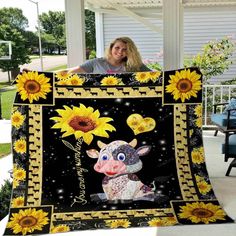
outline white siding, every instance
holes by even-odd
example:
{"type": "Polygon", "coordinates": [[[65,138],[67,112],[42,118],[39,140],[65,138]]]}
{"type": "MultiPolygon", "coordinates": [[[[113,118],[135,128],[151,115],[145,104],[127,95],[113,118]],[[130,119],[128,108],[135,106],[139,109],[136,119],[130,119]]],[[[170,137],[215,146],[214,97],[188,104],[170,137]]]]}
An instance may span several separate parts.
{"type": "MultiPolygon", "coordinates": [[[[184,54],[187,56],[196,55],[204,44],[211,40],[220,38],[231,35],[236,39],[236,6],[231,6],[227,7],[186,7],[184,10],[184,54]]],[[[154,59],[158,61],[162,64],[162,58],[157,57],[157,53],[161,51],[163,47],[163,35],[157,32],[153,32],[135,20],[129,17],[109,14],[104,14],[104,43],[105,49],[114,38],[122,36],[127,36],[133,39],[139,49],[143,59],[154,59]]],[[[227,72],[223,75],[214,79],[213,82],[215,83],[236,78],[236,52],[233,57],[234,63],[227,72]]],[[[148,19],[154,24],[162,27],[162,20],[156,19],[148,19]]],[[[161,13],[160,9],[156,10],[161,13]]]]}
{"type": "MultiPolygon", "coordinates": [[[[184,18],[184,51],[185,55],[196,55],[204,44],[211,40],[220,39],[226,36],[231,36],[236,37],[236,6],[232,6],[228,7],[194,7],[185,9],[184,18]]],[[[226,71],[222,76],[215,77],[211,82],[218,83],[221,81],[229,80],[235,78],[236,78],[236,53],[234,53],[233,58],[234,64],[230,66],[230,70],[226,71]]]]}
{"type": "MultiPolygon", "coordinates": [[[[123,36],[127,36],[131,38],[135,43],[139,50],[143,59],[157,59],[157,53],[159,53],[163,46],[163,37],[160,33],[152,31],[145,26],[133,19],[127,16],[120,16],[116,15],[104,14],[104,37],[105,49],[112,40],[118,37],[123,36]]],[[[162,21],[158,20],[148,19],[153,23],[158,26],[162,26],[162,21]]],[[[160,60],[158,57],[158,61],[160,60]]],[[[161,61],[162,63],[162,58],[161,61]]]]}

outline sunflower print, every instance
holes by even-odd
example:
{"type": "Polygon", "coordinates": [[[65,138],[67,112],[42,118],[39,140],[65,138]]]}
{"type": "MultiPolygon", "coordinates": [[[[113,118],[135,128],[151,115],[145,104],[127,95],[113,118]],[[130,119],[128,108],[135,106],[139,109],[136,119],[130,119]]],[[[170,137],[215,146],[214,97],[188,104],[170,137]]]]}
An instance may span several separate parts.
{"type": "Polygon", "coordinates": [[[150,76],[150,74],[149,74],[150,72],[138,72],[135,74],[135,78],[138,82],[142,83],[146,83],[149,82],[152,77],[153,80],[154,76],[150,76]]]}
{"type": "Polygon", "coordinates": [[[202,117],[198,117],[195,121],[196,126],[199,128],[203,127],[202,126],[202,117]]]}
{"type": "Polygon", "coordinates": [[[117,228],[121,227],[122,228],[126,228],[130,227],[131,223],[129,220],[125,219],[119,219],[117,220],[105,220],[105,223],[108,227],[113,228],[117,228]]]}
{"type": "Polygon", "coordinates": [[[177,222],[175,218],[176,217],[167,217],[163,218],[154,218],[150,220],[147,222],[149,226],[154,227],[164,226],[173,225],[177,224],[177,222]]]}
{"type": "Polygon", "coordinates": [[[46,99],[46,95],[50,92],[52,91],[51,88],[52,87],[49,82],[51,80],[48,78],[43,74],[38,75],[38,72],[23,72],[22,75],[18,75],[16,81],[17,92],[21,95],[21,99],[24,101],[28,99],[31,104],[34,100],[37,101],[41,98],[46,99]]]}
{"type": "Polygon", "coordinates": [[[42,231],[45,225],[49,224],[49,218],[46,216],[49,214],[41,210],[38,210],[30,208],[25,210],[20,210],[19,213],[12,213],[12,215],[9,222],[6,227],[12,229],[14,234],[17,234],[22,233],[20,234],[25,235],[28,233],[33,233],[35,230],[42,231]]]}
{"type": "Polygon", "coordinates": [[[204,152],[203,154],[202,149],[198,148],[194,148],[196,149],[193,149],[192,153],[191,151],[192,162],[196,164],[200,164],[204,163],[204,152]]]}
{"type": "Polygon", "coordinates": [[[23,125],[25,118],[24,114],[23,116],[21,112],[17,111],[14,111],[16,112],[13,112],[11,116],[11,120],[12,126],[18,129],[23,125]]]}
{"type": "Polygon", "coordinates": [[[202,117],[202,105],[200,104],[201,105],[197,105],[194,110],[194,114],[198,117],[202,117]]]}
{"type": "Polygon", "coordinates": [[[55,77],[59,80],[66,80],[70,78],[72,74],[67,72],[68,71],[60,71],[56,73],[55,72],[55,77]]]}
{"type": "Polygon", "coordinates": [[[24,181],[26,178],[26,171],[22,168],[14,167],[13,170],[13,176],[14,180],[20,181],[24,181]]]}
{"type": "Polygon", "coordinates": [[[200,193],[204,195],[206,195],[210,190],[211,192],[211,188],[212,189],[210,184],[209,184],[204,180],[200,180],[202,181],[197,181],[197,185],[200,193]]]}
{"type": "Polygon", "coordinates": [[[64,132],[62,137],[66,137],[70,135],[74,135],[76,139],[83,138],[84,142],[89,145],[93,139],[93,135],[109,138],[107,131],[111,132],[116,130],[115,127],[108,123],[114,119],[107,117],[100,117],[100,113],[99,110],[95,110],[91,107],[85,107],[81,102],[79,107],[73,106],[73,108],[67,107],[69,106],[64,106],[64,109],[58,109],[56,110],[60,117],[53,117],[49,119],[53,120],[57,122],[51,127],[54,129],[61,129],[61,132],[64,132]]]}
{"type": "Polygon", "coordinates": [[[11,202],[11,207],[16,208],[24,206],[24,197],[23,196],[19,196],[21,197],[13,198],[11,202]]]}
{"type": "Polygon", "coordinates": [[[149,226],[154,227],[164,226],[165,224],[165,222],[160,218],[153,218],[153,219],[147,222],[149,226]]]}
{"type": "Polygon", "coordinates": [[[197,182],[204,181],[204,177],[197,175],[195,175],[195,178],[197,182]]]}
{"type": "Polygon", "coordinates": [[[122,84],[122,80],[114,76],[108,76],[104,77],[101,81],[101,85],[104,86],[111,86],[120,85],[122,84]]]}
{"type": "Polygon", "coordinates": [[[201,90],[201,84],[202,84],[200,79],[201,75],[196,73],[196,71],[190,71],[190,69],[178,71],[175,72],[175,75],[170,75],[169,85],[166,86],[166,92],[172,94],[175,101],[176,100],[181,99],[182,104],[183,103],[187,100],[188,100],[192,97],[197,97],[197,93],[201,90]]]}
{"type": "Polygon", "coordinates": [[[195,202],[193,203],[187,203],[186,206],[180,206],[180,213],[178,213],[179,218],[184,219],[190,220],[193,223],[203,223],[208,224],[211,222],[215,222],[218,220],[225,220],[225,216],[226,216],[225,212],[222,210],[220,206],[212,204],[213,203],[195,202]]]}
{"type": "Polygon", "coordinates": [[[69,232],[70,230],[69,226],[68,226],[64,224],[60,224],[62,225],[53,226],[50,232],[51,233],[56,233],[69,232]]]}
{"type": "Polygon", "coordinates": [[[22,154],[26,153],[26,142],[25,138],[21,138],[17,140],[16,140],[13,145],[13,149],[18,153],[22,154]]]}
{"type": "Polygon", "coordinates": [[[159,71],[153,71],[151,72],[147,72],[148,75],[150,80],[154,82],[156,82],[159,77],[161,74],[161,72],[159,71]]]}
{"type": "Polygon", "coordinates": [[[83,85],[83,84],[85,80],[84,78],[80,77],[76,74],[74,74],[74,75],[70,77],[67,81],[67,85],[73,85],[78,86],[83,85]]]}
{"type": "Polygon", "coordinates": [[[19,186],[20,182],[19,180],[15,179],[13,179],[13,189],[17,188],[19,186]]]}
{"type": "Polygon", "coordinates": [[[59,80],[57,83],[57,85],[68,85],[79,86],[84,85],[82,84],[86,81],[85,80],[83,77],[79,77],[77,74],[73,74],[72,76],[72,74],[64,79],[59,80]]]}
{"type": "Polygon", "coordinates": [[[61,80],[55,83],[58,85],[68,85],[68,84],[67,80],[61,80]]]}

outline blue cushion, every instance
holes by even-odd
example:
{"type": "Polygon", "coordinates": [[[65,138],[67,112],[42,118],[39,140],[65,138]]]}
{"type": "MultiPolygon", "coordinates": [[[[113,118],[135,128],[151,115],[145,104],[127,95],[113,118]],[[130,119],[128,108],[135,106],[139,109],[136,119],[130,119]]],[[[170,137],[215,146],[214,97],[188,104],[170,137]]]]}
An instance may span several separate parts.
{"type": "MultiPolygon", "coordinates": [[[[215,124],[219,126],[223,126],[226,127],[227,125],[227,115],[223,114],[212,114],[211,117],[211,121],[215,124]]],[[[236,116],[232,116],[231,118],[230,116],[230,128],[234,128],[232,127],[236,128],[236,116]]]]}
{"type": "MultiPolygon", "coordinates": [[[[234,135],[230,135],[229,138],[229,154],[231,154],[236,155],[236,134],[232,134],[234,135]]],[[[222,144],[222,152],[224,155],[225,151],[225,144],[222,144]]]]}
{"type": "MultiPolygon", "coordinates": [[[[228,114],[228,110],[232,109],[236,109],[236,99],[234,98],[232,98],[227,106],[223,112],[223,114],[228,114]]],[[[234,110],[230,112],[230,115],[236,116],[236,110],[234,110]]]]}

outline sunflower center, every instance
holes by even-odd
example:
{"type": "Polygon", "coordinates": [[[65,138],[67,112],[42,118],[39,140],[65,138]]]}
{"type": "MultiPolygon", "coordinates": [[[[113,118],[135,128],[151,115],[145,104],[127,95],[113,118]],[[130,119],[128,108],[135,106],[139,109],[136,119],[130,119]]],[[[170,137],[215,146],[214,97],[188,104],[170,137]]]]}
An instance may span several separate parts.
{"type": "Polygon", "coordinates": [[[27,216],[23,217],[22,219],[20,219],[19,223],[21,226],[22,227],[31,227],[37,224],[37,219],[32,216],[27,216]]]}
{"type": "Polygon", "coordinates": [[[20,118],[17,116],[16,116],[12,118],[13,122],[17,122],[16,123],[20,121],[20,118]]]}
{"type": "Polygon", "coordinates": [[[19,206],[20,206],[24,203],[23,200],[18,200],[17,202],[16,200],[16,205],[19,206]]]}
{"type": "Polygon", "coordinates": [[[177,89],[181,92],[186,93],[192,89],[192,82],[188,79],[180,79],[177,84],[177,89]]]}
{"type": "Polygon", "coordinates": [[[199,208],[197,208],[193,210],[192,213],[193,215],[198,217],[201,218],[208,218],[213,216],[214,215],[213,212],[207,209],[199,208]]]}
{"type": "Polygon", "coordinates": [[[25,145],[23,144],[18,144],[18,148],[20,149],[24,149],[25,145]]]}
{"type": "Polygon", "coordinates": [[[79,81],[74,79],[75,80],[71,80],[71,84],[74,85],[80,84],[79,83],[79,81]]]}
{"type": "Polygon", "coordinates": [[[108,85],[112,85],[116,83],[117,82],[113,79],[109,79],[106,81],[108,85]]]}
{"type": "Polygon", "coordinates": [[[37,81],[33,80],[30,80],[26,81],[26,82],[24,86],[25,90],[29,93],[34,94],[40,91],[41,86],[40,85],[37,81]]]}
{"type": "Polygon", "coordinates": [[[23,173],[19,172],[21,173],[17,173],[16,176],[18,178],[19,178],[23,177],[23,173]]]}
{"type": "Polygon", "coordinates": [[[87,117],[78,116],[74,116],[70,121],[68,124],[75,130],[78,131],[78,130],[82,131],[86,133],[87,132],[95,129],[96,128],[96,124],[91,118],[87,117]]]}
{"type": "Polygon", "coordinates": [[[141,79],[145,79],[146,75],[145,73],[141,73],[140,76],[141,79]]]}

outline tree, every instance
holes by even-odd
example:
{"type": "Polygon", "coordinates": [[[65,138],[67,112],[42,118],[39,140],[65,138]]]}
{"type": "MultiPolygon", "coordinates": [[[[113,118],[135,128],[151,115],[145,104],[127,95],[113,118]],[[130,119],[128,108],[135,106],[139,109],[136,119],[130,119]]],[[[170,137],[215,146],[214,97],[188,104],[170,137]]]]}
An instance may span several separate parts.
{"type": "Polygon", "coordinates": [[[65,16],[64,12],[59,11],[55,11],[55,12],[50,11],[47,13],[42,13],[44,14],[40,15],[40,19],[41,23],[44,33],[49,34],[53,37],[55,41],[55,45],[56,45],[58,50],[58,54],[60,54],[60,50],[66,46],[65,31],[65,16]]]}
{"type": "Polygon", "coordinates": [[[235,49],[235,42],[231,39],[228,37],[227,37],[217,40],[213,40],[204,45],[202,49],[202,52],[197,54],[195,57],[193,57],[192,61],[188,62],[185,66],[194,66],[199,68],[203,75],[204,82],[205,82],[214,76],[220,75],[224,73],[224,71],[228,69],[229,67],[233,62],[231,58],[232,55],[235,49]]]}
{"type": "Polygon", "coordinates": [[[5,8],[5,7],[0,9],[0,25],[6,24],[7,25],[11,25],[12,28],[15,28],[21,31],[24,31],[27,26],[28,28],[28,22],[27,18],[23,15],[23,13],[21,9],[15,8],[9,7],[11,8],[5,8]]]}
{"type": "Polygon", "coordinates": [[[2,220],[8,213],[10,205],[11,194],[12,186],[11,182],[9,180],[5,180],[5,183],[3,184],[1,189],[0,190],[0,220],[2,220]]]}
{"type": "Polygon", "coordinates": [[[11,78],[14,78],[19,71],[19,65],[22,65],[26,63],[30,62],[29,54],[29,50],[26,48],[27,44],[24,36],[25,30],[28,24],[28,20],[27,19],[23,14],[21,9],[13,8],[4,8],[0,9],[0,38],[1,40],[10,41],[12,42],[12,56],[11,60],[5,60],[0,61],[0,68],[4,71],[8,71],[8,76],[9,82],[11,78]],[[9,71],[11,71],[11,77],[10,79],[10,73],[9,71]]]}
{"type": "Polygon", "coordinates": [[[55,44],[56,46],[56,41],[54,37],[50,34],[48,34],[44,32],[41,36],[42,36],[42,45],[43,49],[47,51],[47,53],[52,54],[53,52],[53,50],[54,52],[56,48],[55,44]]]}
{"type": "Polygon", "coordinates": [[[86,32],[85,30],[86,43],[86,47],[91,50],[95,50],[96,48],[96,41],[95,24],[95,13],[91,11],[86,9],[85,12],[85,26],[86,32]]]}
{"type": "MultiPolygon", "coordinates": [[[[53,41],[58,50],[59,55],[61,48],[66,48],[65,26],[65,16],[64,12],[57,11],[55,12],[50,11],[47,13],[43,13],[40,17],[41,24],[43,29],[43,38],[45,39],[44,44],[47,44],[48,51],[50,51],[53,46],[53,44],[52,46],[53,41]],[[47,38],[48,40],[49,38],[49,42],[47,42],[47,38]]],[[[86,46],[89,51],[97,49],[96,48],[95,27],[95,13],[86,9],[85,12],[85,28],[86,46]]]]}
{"type": "Polygon", "coordinates": [[[8,78],[10,83],[11,76],[13,79],[18,74],[19,70],[19,65],[22,65],[30,62],[29,54],[29,50],[26,47],[26,41],[22,33],[16,29],[11,27],[10,25],[5,25],[5,24],[0,26],[0,39],[13,42],[12,43],[12,56],[11,60],[4,60],[0,61],[0,67],[4,72],[8,70],[8,78]],[[13,72],[12,73],[10,77],[9,71],[13,72]]]}
{"type": "Polygon", "coordinates": [[[38,49],[39,45],[39,41],[37,33],[36,33],[29,31],[25,31],[23,34],[24,37],[26,41],[26,48],[29,48],[29,50],[31,54],[34,53],[35,49],[38,49]]]}

